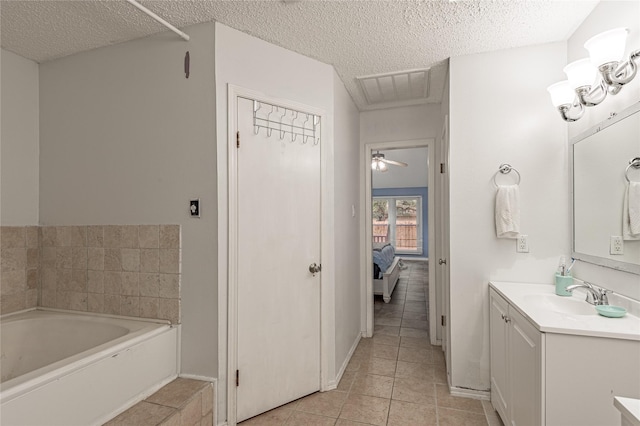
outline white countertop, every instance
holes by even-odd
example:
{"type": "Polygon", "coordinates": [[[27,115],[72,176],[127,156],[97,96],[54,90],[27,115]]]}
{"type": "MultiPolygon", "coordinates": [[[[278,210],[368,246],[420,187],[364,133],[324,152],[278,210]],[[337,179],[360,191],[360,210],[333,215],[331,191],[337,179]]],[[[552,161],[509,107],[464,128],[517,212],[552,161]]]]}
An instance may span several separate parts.
{"type": "Polygon", "coordinates": [[[629,398],[623,397],[614,397],[614,405],[621,413],[625,418],[627,418],[632,425],[640,425],[640,399],[629,398]]]}
{"type": "MultiPolygon", "coordinates": [[[[558,312],[544,307],[539,303],[532,302],[528,296],[536,294],[549,294],[555,297],[564,297],[555,295],[555,286],[548,284],[538,284],[503,282],[490,282],[490,287],[510,302],[519,312],[530,320],[541,332],[602,337],[640,341],[640,318],[628,313],[623,318],[609,318],[599,315],[593,307],[593,314],[583,315],[578,315],[558,312]]],[[[590,306],[584,299],[584,293],[575,291],[573,296],[565,296],[575,298],[590,306]]]]}

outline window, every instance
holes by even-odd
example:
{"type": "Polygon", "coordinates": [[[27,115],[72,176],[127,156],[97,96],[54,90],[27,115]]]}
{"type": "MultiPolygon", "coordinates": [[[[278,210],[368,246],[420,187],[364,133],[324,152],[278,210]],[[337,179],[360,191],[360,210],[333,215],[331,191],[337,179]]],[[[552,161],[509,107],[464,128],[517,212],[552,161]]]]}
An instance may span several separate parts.
{"type": "Polygon", "coordinates": [[[388,242],[394,245],[397,253],[402,254],[423,254],[422,243],[422,197],[416,196],[410,197],[373,197],[373,242],[381,243],[388,242]]]}

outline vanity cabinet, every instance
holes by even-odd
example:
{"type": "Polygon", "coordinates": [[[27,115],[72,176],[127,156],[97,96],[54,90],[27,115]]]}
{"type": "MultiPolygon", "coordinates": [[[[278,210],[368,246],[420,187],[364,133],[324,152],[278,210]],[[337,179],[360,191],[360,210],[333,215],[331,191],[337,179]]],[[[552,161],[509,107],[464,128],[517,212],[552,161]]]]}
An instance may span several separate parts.
{"type": "Polygon", "coordinates": [[[490,332],[491,354],[491,398],[493,406],[499,413],[505,424],[514,425],[539,425],[543,423],[542,365],[543,361],[542,351],[544,340],[544,334],[539,331],[522,315],[495,291],[491,290],[490,297],[490,332]]]}
{"type": "MultiPolygon", "coordinates": [[[[620,425],[620,414],[613,404],[614,396],[640,399],[640,318],[630,314],[622,318],[604,318],[589,310],[574,314],[558,312],[557,301],[570,302],[567,298],[556,299],[554,285],[490,282],[490,304],[491,402],[506,425],[591,426],[620,425]]],[[[578,302],[585,303],[581,296],[575,295],[578,302]]]]}

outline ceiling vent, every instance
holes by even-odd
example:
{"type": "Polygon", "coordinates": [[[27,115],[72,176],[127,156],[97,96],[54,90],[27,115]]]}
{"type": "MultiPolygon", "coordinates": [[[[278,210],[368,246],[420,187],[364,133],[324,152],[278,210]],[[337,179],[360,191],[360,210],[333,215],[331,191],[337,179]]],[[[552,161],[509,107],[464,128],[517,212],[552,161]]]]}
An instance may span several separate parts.
{"type": "Polygon", "coordinates": [[[429,81],[430,69],[416,69],[412,70],[366,76],[360,77],[356,77],[364,94],[369,109],[385,108],[392,107],[421,104],[426,103],[429,96],[429,81]]]}

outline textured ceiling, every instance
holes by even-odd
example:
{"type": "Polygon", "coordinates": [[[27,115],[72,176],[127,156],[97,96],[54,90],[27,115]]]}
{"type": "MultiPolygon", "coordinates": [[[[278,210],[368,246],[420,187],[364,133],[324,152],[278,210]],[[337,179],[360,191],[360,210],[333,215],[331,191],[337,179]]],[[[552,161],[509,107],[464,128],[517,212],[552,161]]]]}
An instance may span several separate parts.
{"type": "MultiPolygon", "coordinates": [[[[179,28],[192,24],[214,20],[278,45],[333,65],[353,98],[361,109],[367,109],[366,101],[355,77],[367,75],[431,67],[428,102],[440,102],[446,74],[446,58],[456,56],[535,44],[566,40],[597,4],[595,0],[489,0],[451,1],[447,0],[367,1],[311,1],[287,2],[276,0],[250,1],[199,1],[162,1],[144,0],[140,2],[179,28]]],[[[145,36],[165,30],[162,26],[123,0],[26,1],[0,0],[1,47],[38,62],[54,59],[82,51],[145,36]]]]}

